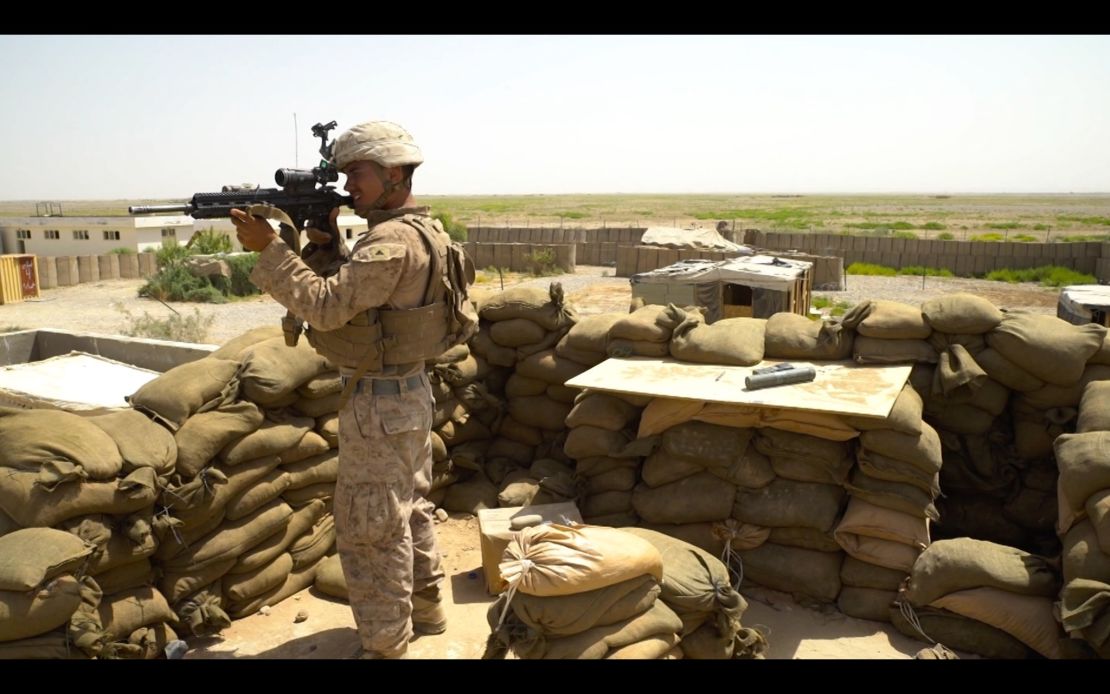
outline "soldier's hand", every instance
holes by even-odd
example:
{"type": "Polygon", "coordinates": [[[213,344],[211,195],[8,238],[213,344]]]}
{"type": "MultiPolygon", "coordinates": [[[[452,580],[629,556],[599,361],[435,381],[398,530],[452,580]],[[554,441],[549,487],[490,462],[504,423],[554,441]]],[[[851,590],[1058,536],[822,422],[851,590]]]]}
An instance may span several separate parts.
{"type": "Polygon", "coordinates": [[[243,248],[252,251],[263,251],[278,236],[270,225],[268,221],[260,217],[255,217],[240,209],[232,209],[230,213],[232,222],[236,229],[238,239],[243,248]]]}
{"type": "Polygon", "coordinates": [[[331,243],[333,239],[339,242],[340,238],[337,222],[339,214],[339,208],[337,207],[331,211],[329,218],[330,224],[330,232],[312,227],[306,227],[305,232],[309,240],[314,243],[321,246],[326,246],[331,243]]]}

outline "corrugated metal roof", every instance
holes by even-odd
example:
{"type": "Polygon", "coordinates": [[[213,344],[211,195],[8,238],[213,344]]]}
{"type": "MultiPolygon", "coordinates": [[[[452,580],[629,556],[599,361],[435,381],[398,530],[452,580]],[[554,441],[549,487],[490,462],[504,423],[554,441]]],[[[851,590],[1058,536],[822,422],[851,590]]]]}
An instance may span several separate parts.
{"type": "Polygon", "coordinates": [[[790,288],[813,264],[809,262],[762,255],[735,258],[717,262],[704,260],[683,260],[669,266],[631,276],[631,283],[695,283],[724,282],[782,291],[790,288]]]}

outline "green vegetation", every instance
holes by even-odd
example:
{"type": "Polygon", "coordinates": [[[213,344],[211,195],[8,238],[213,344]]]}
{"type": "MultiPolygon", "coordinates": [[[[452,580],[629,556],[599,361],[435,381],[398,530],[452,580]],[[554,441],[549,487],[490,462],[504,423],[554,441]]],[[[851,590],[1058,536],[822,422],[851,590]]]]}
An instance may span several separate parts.
{"type": "Polygon", "coordinates": [[[973,235],[970,239],[970,241],[977,242],[1002,242],[1004,239],[1003,235],[996,233],[985,233],[983,234],[973,235]]]}
{"type": "Polygon", "coordinates": [[[1014,236],[1011,240],[1018,242],[1035,242],[1039,240],[1038,238],[1028,234],[1020,234],[1014,236]]]}
{"type": "Polygon", "coordinates": [[[1047,231],[1052,229],[1051,225],[1041,224],[1035,224],[1033,227],[1034,230],[1041,231],[1047,231]]]}
{"type": "Polygon", "coordinates": [[[162,301],[183,301],[205,303],[225,303],[231,298],[258,294],[259,290],[248,279],[258,259],[258,253],[226,255],[221,258],[229,267],[230,277],[217,276],[201,277],[192,274],[186,266],[185,260],[193,255],[201,255],[188,246],[182,246],[173,241],[165,241],[160,249],[155,252],[158,271],[138,291],[139,296],[152,298],[162,301]]]}
{"type": "Polygon", "coordinates": [[[984,227],[991,229],[1007,230],[1012,229],[1023,228],[1022,224],[1015,222],[1005,222],[1003,223],[987,223],[984,227]]]}
{"type": "Polygon", "coordinates": [[[904,266],[898,270],[898,275],[910,275],[919,276],[923,275],[933,277],[955,277],[953,272],[944,268],[937,268],[921,266],[904,266]]]}
{"type": "Polygon", "coordinates": [[[130,248],[124,247],[119,247],[110,250],[108,254],[129,255],[135,254],[135,250],[130,248]]]}
{"type": "Polygon", "coordinates": [[[175,314],[167,318],[159,319],[144,311],[142,317],[134,317],[128,310],[120,308],[129,322],[122,332],[129,336],[176,341],[180,342],[201,343],[206,341],[207,334],[215,320],[215,316],[202,316],[195,306],[192,315],[175,314]]]}
{"type": "Polygon", "coordinates": [[[1027,282],[1038,282],[1044,286],[1051,287],[1060,287],[1077,284],[1092,284],[1097,281],[1094,276],[1078,272],[1069,268],[1058,266],[1042,266],[1037,268],[1017,269],[1005,268],[989,272],[985,275],[985,279],[1010,283],[1027,282]]]}
{"type": "MultiPolygon", "coordinates": [[[[587,217],[586,212],[568,211],[561,211],[556,214],[561,218],[574,219],[582,219],[587,217]]],[[[649,215],[652,213],[649,211],[645,212],[639,212],[642,214],[649,215]]]]}
{"type": "Polygon", "coordinates": [[[813,307],[817,309],[829,309],[830,316],[841,316],[855,304],[845,301],[836,301],[827,297],[818,296],[813,298],[813,307]]]}
{"type": "Polygon", "coordinates": [[[937,222],[928,222],[924,224],[919,228],[926,230],[942,230],[946,229],[946,226],[937,222]]]}
{"type": "Polygon", "coordinates": [[[194,255],[212,255],[222,253],[230,253],[234,250],[230,237],[226,234],[217,231],[212,227],[194,233],[185,246],[194,255]]]}
{"type": "Polygon", "coordinates": [[[1110,226],[1110,217],[1098,216],[1084,216],[1058,215],[1056,219],[1060,221],[1075,222],[1090,225],[1110,226]]]}
{"type": "Polygon", "coordinates": [[[555,249],[545,248],[543,249],[537,249],[525,257],[525,261],[529,264],[532,275],[539,277],[563,274],[564,270],[557,264],[555,249]]]}
{"type": "Polygon", "coordinates": [[[936,236],[937,240],[955,240],[955,235],[950,232],[944,232],[936,236]]]}
{"type": "Polygon", "coordinates": [[[893,268],[876,264],[856,262],[849,265],[845,272],[850,275],[894,276],[899,273],[893,268]]]}
{"type": "Polygon", "coordinates": [[[948,269],[917,266],[906,266],[899,269],[881,265],[868,263],[852,263],[846,270],[846,274],[855,275],[887,276],[910,275],[919,276],[923,275],[937,277],[953,277],[954,273],[948,269]]]}
{"type": "Polygon", "coordinates": [[[467,241],[468,227],[460,221],[456,221],[450,213],[443,211],[437,211],[432,213],[432,217],[440,221],[448,235],[453,241],[462,242],[467,241]]]}
{"type": "Polygon", "coordinates": [[[1056,240],[1062,242],[1098,242],[1110,240],[1110,235],[1104,234],[1100,235],[1096,234],[1090,235],[1068,235],[1057,237],[1056,240]]]}

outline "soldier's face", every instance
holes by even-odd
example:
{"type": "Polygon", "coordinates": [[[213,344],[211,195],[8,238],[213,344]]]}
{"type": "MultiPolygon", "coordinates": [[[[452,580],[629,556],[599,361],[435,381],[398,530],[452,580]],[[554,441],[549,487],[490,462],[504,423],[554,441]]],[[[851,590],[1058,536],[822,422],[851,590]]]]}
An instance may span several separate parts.
{"type": "Polygon", "coordinates": [[[343,187],[353,198],[352,205],[356,213],[364,213],[370,211],[375,203],[383,193],[384,189],[381,178],[382,172],[372,161],[356,161],[347,165],[342,171],[347,176],[343,187]]]}

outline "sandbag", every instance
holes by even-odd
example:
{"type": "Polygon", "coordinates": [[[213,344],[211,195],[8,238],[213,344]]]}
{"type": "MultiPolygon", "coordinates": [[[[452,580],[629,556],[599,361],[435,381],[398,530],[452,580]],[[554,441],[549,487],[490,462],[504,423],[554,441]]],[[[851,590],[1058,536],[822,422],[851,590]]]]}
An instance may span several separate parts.
{"type": "Polygon", "coordinates": [[[661,554],[649,543],[624,532],[608,528],[589,526],[571,527],[551,524],[526,528],[510,541],[499,567],[502,575],[509,584],[530,595],[543,596],[573,594],[604,587],[646,574],[662,581],[663,571],[661,554]]]}
{"type": "Polygon", "coordinates": [[[897,597],[898,592],[844,585],[837,599],[837,607],[843,614],[860,619],[890,622],[890,608],[897,597]]]}
{"type": "Polygon", "coordinates": [[[935,364],[938,359],[936,351],[927,341],[918,339],[882,339],[860,335],[856,337],[853,349],[853,358],[860,363],[900,363],[913,362],[935,364]]]}
{"type": "Polygon", "coordinates": [[[999,326],[987,334],[987,343],[1004,357],[1037,378],[1048,383],[1067,386],[1079,380],[1087,360],[1100,349],[1107,333],[1107,328],[1093,324],[1080,326],[1072,325],[1056,317],[1037,314],[1011,312],[1006,315],[999,326]]]}
{"type": "Polygon", "coordinates": [[[45,468],[56,468],[59,474],[67,475],[74,471],[82,479],[101,481],[113,479],[122,471],[123,459],[115,442],[103,429],[75,414],[61,410],[33,409],[0,415],[0,471],[16,470],[37,473],[45,468]]]}
{"type": "Polygon", "coordinates": [[[176,444],[172,433],[136,409],[128,409],[104,415],[85,418],[89,422],[99,427],[113,439],[123,459],[122,472],[126,474],[139,467],[151,467],[160,475],[168,474],[174,470],[177,455],[176,444]]]}
{"type": "Polygon", "coordinates": [[[992,587],[1018,594],[1053,598],[1060,589],[1059,579],[1046,560],[1016,548],[970,538],[935,541],[919,555],[914,565],[906,592],[907,599],[916,606],[929,605],[942,596],[962,590],[981,587],[992,587]]]}
{"type": "Polygon", "coordinates": [[[764,352],[764,335],[766,320],[751,318],[732,318],[720,320],[710,325],[699,318],[687,318],[673,330],[669,350],[672,357],[689,362],[741,366],[752,366],[762,361],[764,352]]]}
{"type": "Polygon", "coordinates": [[[228,445],[259,429],[264,419],[263,413],[254,403],[247,401],[236,401],[205,412],[196,414],[186,420],[174,435],[177,452],[177,461],[174,470],[188,477],[193,477],[228,445]]]}
{"type": "Polygon", "coordinates": [[[254,431],[227,444],[219,452],[219,459],[228,465],[238,465],[244,462],[270,456],[275,456],[297,445],[313,427],[313,420],[309,418],[295,417],[284,417],[279,421],[265,421],[254,431]]]}
{"type": "Polygon", "coordinates": [[[112,481],[62,485],[51,491],[36,483],[39,477],[34,473],[12,471],[0,475],[0,509],[23,528],[55,526],[72,517],[96,513],[127,514],[152,505],[158,494],[159,485],[154,468],[137,468],[125,477],[112,481]]]}
{"type": "Polygon", "coordinates": [[[639,516],[649,522],[658,523],[691,523],[723,520],[730,517],[736,495],[736,487],[721,482],[715,475],[703,472],[657,488],[639,485],[633,491],[632,504],[639,516]]]}
{"type": "Polygon", "coordinates": [[[152,415],[175,432],[192,415],[212,409],[235,400],[239,390],[239,377],[240,365],[238,361],[209,357],[174,367],[141,387],[133,394],[125,399],[134,407],[152,415]]]}
{"type": "Polygon", "coordinates": [[[844,489],[833,485],[799,482],[777,479],[765,487],[755,490],[737,489],[732,516],[740,521],[766,527],[809,527],[825,532],[830,531],[839,515],[844,495],[844,489]]]}
{"type": "Polygon", "coordinates": [[[930,541],[927,520],[870,504],[860,498],[852,498],[849,503],[841,520],[833,534],[837,542],[849,555],[866,562],[892,569],[909,572],[918,556],[928,545],[930,541]]]}
{"type": "Polygon", "coordinates": [[[860,336],[888,340],[923,340],[931,334],[932,328],[926,321],[919,307],[887,300],[870,300],[870,309],[865,317],[856,328],[860,336]]]}
{"type": "Polygon", "coordinates": [[[803,316],[792,313],[781,312],[773,315],[767,320],[765,327],[764,356],[769,359],[836,360],[846,359],[851,356],[855,335],[854,331],[841,329],[823,321],[815,321],[803,316]]]}
{"type": "Polygon", "coordinates": [[[921,433],[923,402],[921,397],[908,383],[899,394],[886,418],[882,419],[869,417],[849,416],[845,418],[846,422],[853,427],[862,431],[868,431],[880,429],[888,429],[907,434],[917,435],[921,433]]]}
{"type": "Polygon", "coordinates": [[[93,544],[72,533],[50,528],[34,527],[17,530],[0,538],[0,591],[31,591],[58,575],[75,572],[84,565],[95,548],[93,544]]]}
{"type": "Polygon", "coordinates": [[[976,295],[967,293],[953,293],[930,299],[923,302],[921,306],[921,312],[924,318],[933,329],[944,333],[955,334],[981,334],[989,332],[1002,322],[1003,314],[988,300],[976,295]]]}
{"type": "Polygon", "coordinates": [[[827,603],[834,602],[841,589],[839,573],[844,554],[822,552],[765,543],[758,548],[739,552],[744,568],[744,580],[785,592],[802,595],[827,603]]]}
{"type": "Polygon", "coordinates": [[[244,397],[261,405],[273,405],[295,392],[298,387],[315,377],[334,368],[305,341],[300,341],[296,347],[287,347],[282,336],[261,341],[250,347],[240,355],[243,368],[240,378],[244,397]]]}
{"type": "Polygon", "coordinates": [[[554,331],[573,325],[577,318],[574,308],[567,303],[561,283],[552,282],[547,289],[531,286],[511,288],[489,296],[480,303],[478,311],[482,319],[495,322],[520,318],[526,318],[538,324],[548,331],[554,331]]]}

